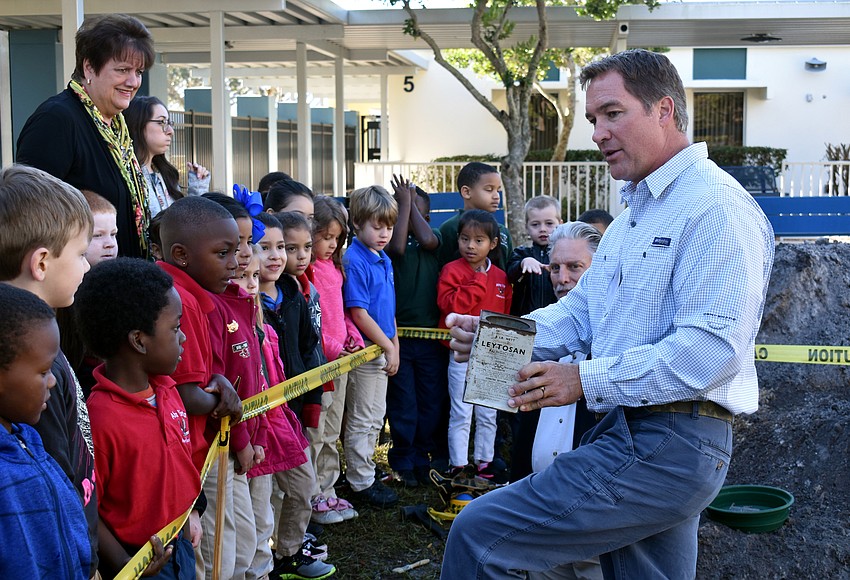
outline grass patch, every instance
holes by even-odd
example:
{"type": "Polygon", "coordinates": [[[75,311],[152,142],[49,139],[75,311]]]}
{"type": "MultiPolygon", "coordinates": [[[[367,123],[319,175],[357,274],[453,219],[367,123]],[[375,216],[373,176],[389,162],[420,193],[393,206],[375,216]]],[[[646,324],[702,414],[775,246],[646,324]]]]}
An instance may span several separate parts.
{"type": "MultiPolygon", "coordinates": [[[[384,509],[375,509],[352,500],[359,513],[359,517],[342,523],[325,526],[320,540],[328,544],[329,556],[328,561],[334,564],[338,570],[335,578],[355,580],[394,579],[408,578],[417,579],[435,579],[439,577],[445,543],[420,525],[409,521],[402,521],[400,507],[422,503],[441,510],[442,504],[436,487],[432,485],[408,489],[399,482],[390,482],[386,484],[399,495],[399,503],[395,507],[384,509]],[[392,569],[419,561],[428,558],[430,563],[405,573],[393,573],[392,569]]],[[[380,468],[390,472],[386,457],[389,445],[379,445],[376,450],[376,460],[380,468]]],[[[337,494],[350,500],[348,488],[339,488],[337,494]]]]}

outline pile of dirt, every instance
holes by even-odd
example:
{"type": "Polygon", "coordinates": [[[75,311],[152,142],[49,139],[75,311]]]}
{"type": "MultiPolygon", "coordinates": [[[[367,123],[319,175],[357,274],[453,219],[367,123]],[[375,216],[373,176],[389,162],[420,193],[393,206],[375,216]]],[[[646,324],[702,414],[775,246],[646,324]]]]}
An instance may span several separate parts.
{"type": "MultiPolygon", "coordinates": [[[[700,551],[697,576],[701,578],[850,578],[850,442],[850,366],[758,362],[757,367],[760,380],[760,408],[756,414],[735,418],[733,458],[726,483],[772,485],[789,491],[796,497],[789,520],[777,531],[760,534],[742,533],[704,518],[699,531],[700,551]]],[[[818,243],[814,244],[778,244],[763,321],[757,344],[850,346],[850,244],[818,243]]]]}

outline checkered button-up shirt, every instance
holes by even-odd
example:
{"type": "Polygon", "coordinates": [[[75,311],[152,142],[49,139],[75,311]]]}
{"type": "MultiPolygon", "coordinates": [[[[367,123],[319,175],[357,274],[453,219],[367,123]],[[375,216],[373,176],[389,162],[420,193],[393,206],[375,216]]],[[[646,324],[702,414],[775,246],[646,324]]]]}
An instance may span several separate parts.
{"type": "Polygon", "coordinates": [[[753,353],[774,256],[774,238],[771,226],[756,202],[734,179],[708,160],[705,143],[688,146],[641,182],[628,184],[620,191],[629,207],[609,226],[589,267],[574,290],[555,304],[528,315],[538,323],[534,354],[535,360],[556,360],[572,351],[592,352],[592,360],[580,363],[579,370],[588,408],[604,413],[618,406],[637,407],[689,400],[711,400],[735,413],[756,411],[758,404],[758,387],[753,353]]]}

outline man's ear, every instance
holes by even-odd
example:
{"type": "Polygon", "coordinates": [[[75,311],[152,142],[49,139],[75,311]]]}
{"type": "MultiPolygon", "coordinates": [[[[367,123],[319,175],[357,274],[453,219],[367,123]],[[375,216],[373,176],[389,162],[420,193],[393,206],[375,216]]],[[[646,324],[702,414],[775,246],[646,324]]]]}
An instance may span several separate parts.
{"type": "Polygon", "coordinates": [[[675,123],[675,104],[672,97],[666,96],[659,101],[658,106],[659,123],[663,126],[671,123],[675,123]]]}
{"type": "Polygon", "coordinates": [[[460,188],[460,192],[459,192],[463,199],[471,199],[471,195],[470,188],[465,185],[460,188]]]}
{"type": "Polygon", "coordinates": [[[45,247],[39,247],[25,257],[21,269],[21,273],[28,272],[34,280],[40,282],[44,281],[49,261],[51,254],[50,250],[45,247]]]}
{"type": "Polygon", "coordinates": [[[170,257],[172,264],[182,268],[186,268],[188,261],[188,253],[186,247],[180,243],[173,243],[166,256],[166,257],[170,257]]]}
{"type": "Polygon", "coordinates": [[[128,342],[131,348],[136,352],[140,354],[146,354],[146,347],[144,343],[144,334],[139,330],[133,330],[128,333],[128,342]]]}

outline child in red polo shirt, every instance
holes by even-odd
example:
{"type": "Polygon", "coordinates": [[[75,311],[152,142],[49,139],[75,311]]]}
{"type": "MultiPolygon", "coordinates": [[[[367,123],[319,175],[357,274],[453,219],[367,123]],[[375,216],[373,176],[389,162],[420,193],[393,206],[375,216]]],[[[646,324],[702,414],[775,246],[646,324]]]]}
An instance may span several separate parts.
{"type": "MultiPolygon", "coordinates": [[[[173,277],[175,286],[183,301],[184,313],[182,327],[187,338],[181,361],[172,375],[189,414],[196,468],[202,464],[212,437],[219,427],[217,419],[228,412],[232,412],[231,423],[236,425],[241,417],[241,402],[229,380],[219,373],[222,368],[216,366],[211,334],[223,332],[221,328],[212,329],[209,317],[218,307],[214,296],[226,292],[236,271],[240,233],[238,223],[224,207],[208,199],[193,196],[177,200],[164,213],[159,230],[164,261],[158,265],[173,277]],[[204,433],[205,439],[194,441],[197,433],[204,433]],[[220,391],[221,398],[214,396],[210,390],[220,391]]],[[[246,557],[240,563],[237,539],[245,541],[245,546],[253,543],[254,524],[240,526],[238,535],[234,518],[234,486],[229,486],[223,507],[226,511],[222,535],[221,577],[230,578],[238,575],[236,569],[241,567],[243,575],[251,561],[246,557]]],[[[215,512],[218,507],[215,493],[218,474],[217,463],[205,480],[209,507],[202,521],[205,533],[196,555],[198,576],[212,573],[215,512]]],[[[253,460],[253,448],[249,459],[244,452],[251,443],[245,443],[244,449],[232,448],[244,466],[250,468],[253,460]]],[[[246,495],[249,515],[250,509],[250,496],[246,495]]]]}
{"type": "MultiPolygon", "coordinates": [[[[458,248],[462,257],[446,264],[440,272],[437,289],[437,300],[441,315],[440,327],[445,328],[445,319],[450,312],[478,316],[482,310],[504,313],[510,312],[512,290],[505,272],[493,264],[490,257],[498,255],[500,243],[499,226],[492,214],[484,210],[472,209],[464,212],[460,218],[458,228],[458,248]]],[[[496,428],[496,410],[463,402],[463,395],[467,366],[466,362],[459,363],[450,357],[448,372],[450,411],[448,432],[449,452],[453,473],[460,473],[468,464],[469,436],[473,412],[475,417],[474,454],[475,468],[479,476],[489,478],[494,476],[488,468],[494,457],[496,428]]]]}
{"type": "Polygon", "coordinates": [[[95,465],[101,524],[107,527],[118,542],[102,542],[100,546],[101,568],[110,576],[122,568],[149,539],[154,545],[156,555],[148,570],[163,578],[195,578],[193,545],[199,543],[201,531],[198,511],[193,511],[186,527],[172,544],[165,548],[154,534],[183,513],[192,505],[200,490],[199,476],[192,460],[192,449],[187,413],[170,375],[177,365],[185,337],[180,328],[182,303],[170,276],[151,263],[135,259],[121,258],[101,263],[86,276],[76,295],[75,312],[80,333],[90,351],[106,362],[94,369],[95,384],[88,402],[93,440],[96,446],[95,465]]]}

